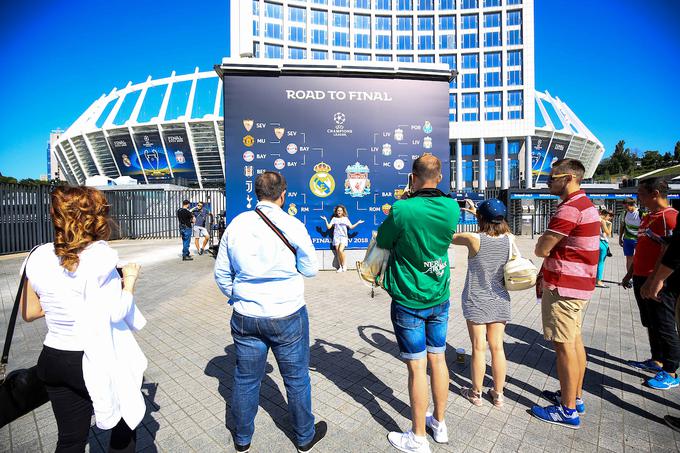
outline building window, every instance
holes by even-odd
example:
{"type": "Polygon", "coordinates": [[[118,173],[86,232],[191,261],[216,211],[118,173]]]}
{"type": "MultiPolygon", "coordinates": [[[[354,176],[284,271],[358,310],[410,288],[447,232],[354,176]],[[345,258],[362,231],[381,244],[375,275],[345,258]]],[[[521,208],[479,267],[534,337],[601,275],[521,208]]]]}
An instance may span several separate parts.
{"type": "Polygon", "coordinates": [[[289,59],[306,59],[306,53],[305,49],[299,48],[290,47],[289,50],[289,59]]]}
{"type": "Polygon", "coordinates": [[[479,78],[477,73],[466,73],[462,75],[462,88],[475,88],[479,87],[479,78]]]}
{"type": "Polygon", "coordinates": [[[354,27],[358,29],[370,29],[370,16],[366,15],[354,15],[354,27]]]}
{"type": "Polygon", "coordinates": [[[509,5],[520,5],[522,4],[522,0],[507,0],[506,4],[509,5]]]}
{"type": "Polygon", "coordinates": [[[277,39],[282,39],[282,29],[281,24],[270,23],[266,23],[265,26],[265,37],[277,39]]]}
{"type": "Polygon", "coordinates": [[[349,5],[349,0],[333,0],[334,7],[335,6],[344,7],[348,7],[349,5]]]}
{"type": "Polygon", "coordinates": [[[349,26],[349,14],[345,13],[333,13],[333,26],[340,28],[348,28],[349,26]]]}
{"type": "Polygon", "coordinates": [[[391,49],[391,37],[388,35],[376,35],[376,49],[391,49]]]}
{"type": "Polygon", "coordinates": [[[462,0],[462,9],[473,9],[478,7],[478,1],[476,0],[462,0]]]}
{"type": "Polygon", "coordinates": [[[449,115],[449,122],[455,122],[456,120],[456,113],[454,112],[450,112],[449,115]]]}
{"type": "Polygon", "coordinates": [[[492,121],[501,120],[501,111],[488,111],[486,112],[485,113],[485,119],[488,121],[492,121]]]}
{"type": "Polygon", "coordinates": [[[316,4],[320,4],[325,5],[328,3],[328,0],[312,0],[312,3],[316,4]]]}
{"type": "Polygon", "coordinates": [[[507,24],[508,26],[521,25],[522,23],[522,18],[521,11],[509,11],[507,14],[507,24]]]}
{"type": "Polygon", "coordinates": [[[283,19],[283,7],[281,4],[277,4],[265,2],[265,17],[279,19],[283,19]]]}
{"type": "Polygon", "coordinates": [[[479,107],[479,93],[462,93],[462,109],[475,108],[479,107]]]}
{"type": "Polygon", "coordinates": [[[522,66],[523,55],[522,54],[522,50],[515,50],[513,51],[508,51],[507,54],[507,62],[508,66],[522,66]]]}
{"type": "Polygon", "coordinates": [[[362,49],[365,49],[370,48],[370,35],[366,34],[356,34],[354,37],[354,47],[362,49]]]}
{"type": "Polygon", "coordinates": [[[478,37],[476,33],[474,34],[464,34],[462,37],[462,48],[464,49],[477,48],[478,46],[478,37]]]}
{"type": "Polygon", "coordinates": [[[487,47],[496,47],[501,46],[501,40],[500,33],[499,31],[496,31],[492,32],[488,32],[484,33],[484,46],[487,47]]]}
{"type": "Polygon", "coordinates": [[[279,45],[265,44],[264,48],[265,52],[265,58],[272,59],[283,59],[283,46],[279,45]]]}
{"type": "Polygon", "coordinates": [[[385,10],[390,10],[392,9],[391,0],[377,0],[376,5],[376,9],[385,10]]]}
{"type": "Polygon", "coordinates": [[[253,54],[255,58],[260,58],[260,43],[256,42],[254,42],[254,46],[253,54]]]}
{"type": "Polygon", "coordinates": [[[410,31],[413,29],[412,18],[410,17],[397,17],[397,31],[410,31]]]}
{"type": "Polygon", "coordinates": [[[462,121],[467,122],[478,121],[478,112],[463,112],[462,117],[462,121]]]}
{"type": "Polygon", "coordinates": [[[508,31],[508,36],[507,45],[521,45],[522,43],[522,37],[521,30],[512,30],[508,31]]]}
{"type": "Polygon", "coordinates": [[[462,18],[462,29],[477,29],[478,27],[478,16],[476,15],[463,15],[462,18]]]}
{"type": "Polygon", "coordinates": [[[478,54],[464,54],[463,53],[462,58],[463,56],[462,69],[478,69],[478,54]]]}
{"type": "Polygon", "coordinates": [[[392,59],[391,55],[376,55],[375,61],[384,61],[388,62],[393,60],[392,59]]]}
{"type": "Polygon", "coordinates": [[[484,74],[484,83],[485,87],[498,87],[502,85],[502,80],[501,73],[499,72],[488,72],[484,74]]]}
{"type": "Polygon", "coordinates": [[[258,16],[259,14],[259,9],[260,1],[258,0],[253,0],[252,3],[252,13],[254,16],[258,16]]]}
{"type": "Polygon", "coordinates": [[[397,37],[397,50],[412,50],[413,48],[412,36],[409,35],[405,36],[402,35],[397,37]]]}
{"type": "Polygon", "coordinates": [[[333,45],[339,47],[349,47],[349,36],[347,32],[334,32],[333,35],[333,45]]]}
{"type": "Polygon", "coordinates": [[[439,9],[442,10],[455,10],[455,8],[456,0],[439,0],[439,9]]]}
{"type": "Polygon", "coordinates": [[[508,71],[508,84],[509,86],[513,86],[522,85],[522,71],[520,70],[511,70],[513,71],[508,71]]]}
{"type": "Polygon", "coordinates": [[[376,19],[376,30],[380,30],[391,31],[391,18],[386,16],[377,16],[376,19]]]}
{"type": "Polygon", "coordinates": [[[321,45],[327,45],[327,34],[326,30],[324,30],[312,29],[312,44],[321,45]]]}
{"type": "Polygon", "coordinates": [[[336,60],[349,60],[350,58],[350,54],[346,52],[333,52],[333,59],[336,60]]]}
{"type": "Polygon", "coordinates": [[[520,90],[516,91],[508,91],[508,106],[522,106],[523,104],[523,92],[520,90]]]}
{"type": "Polygon", "coordinates": [[[327,12],[323,11],[316,10],[312,10],[311,23],[317,25],[327,25],[327,12]]]}
{"type": "Polygon", "coordinates": [[[502,107],[501,96],[501,92],[488,92],[486,93],[485,94],[485,107],[487,108],[502,107]]]}
{"type": "Polygon", "coordinates": [[[327,51],[323,50],[312,50],[312,59],[315,60],[327,60],[328,56],[328,55],[327,51]]]}
{"type": "Polygon", "coordinates": [[[418,30],[423,31],[429,31],[433,30],[434,19],[431,15],[426,17],[420,17],[418,20],[418,30]]]}
{"type": "Polygon", "coordinates": [[[500,5],[500,0],[484,0],[484,7],[499,7],[500,5]]]}
{"type": "Polygon", "coordinates": [[[354,5],[355,3],[355,8],[371,9],[370,8],[370,0],[355,0],[354,5]]]}
{"type": "Polygon", "coordinates": [[[440,49],[455,49],[456,47],[455,35],[453,34],[450,34],[446,35],[440,35],[439,37],[440,49]]]}
{"type": "Polygon", "coordinates": [[[508,119],[510,120],[519,119],[523,119],[523,114],[522,110],[516,110],[514,111],[509,111],[508,114],[508,119]]]}
{"type": "Polygon", "coordinates": [[[355,53],[355,60],[358,61],[370,61],[370,54],[365,54],[355,53]]]}
{"type": "Polygon", "coordinates": [[[397,61],[402,62],[413,62],[414,60],[412,55],[399,55],[401,56],[397,56],[397,61]]]}
{"type": "Polygon", "coordinates": [[[450,69],[456,69],[456,56],[454,55],[441,55],[440,58],[440,62],[448,65],[450,69]]]}
{"type": "Polygon", "coordinates": [[[439,21],[439,30],[456,30],[455,16],[449,15],[445,15],[447,16],[440,16],[439,21]]]}
{"type": "Polygon", "coordinates": [[[253,35],[254,37],[258,37],[259,35],[259,21],[257,20],[253,20],[253,35]]]}
{"type": "Polygon", "coordinates": [[[412,10],[412,0],[397,0],[397,10],[403,11],[406,10],[412,10]]]}
{"type": "Polygon", "coordinates": [[[306,39],[305,28],[301,27],[289,27],[289,39],[290,41],[301,42],[306,42],[306,39]]]}
{"type": "Polygon", "coordinates": [[[499,52],[487,52],[489,53],[485,53],[485,60],[484,67],[486,68],[490,68],[501,67],[501,53],[499,52]]]}
{"type": "Polygon", "coordinates": [[[456,109],[456,94],[454,93],[449,93],[449,109],[456,109]]]}
{"type": "Polygon", "coordinates": [[[430,50],[434,49],[433,37],[430,35],[422,35],[418,37],[419,41],[418,48],[421,50],[430,50]]]}
{"type": "Polygon", "coordinates": [[[420,56],[419,57],[419,62],[424,63],[433,63],[435,62],[434,55],[422,55],[420,56]]]}
{"type": "Polygon", "coordinates": [[[290,6],[288,10],[289,12],[289,20],[293,22],[302,22],[302,23],[306,22],[306,11],[304,8],[294,7],[290,6]]]}
{"type": "Polygon", "coordinates": [[[484,27],[488,28],[495,27],[499,27],[500,25],[500,13],[486,13],[488,14],[484,14],[484,27]]]}

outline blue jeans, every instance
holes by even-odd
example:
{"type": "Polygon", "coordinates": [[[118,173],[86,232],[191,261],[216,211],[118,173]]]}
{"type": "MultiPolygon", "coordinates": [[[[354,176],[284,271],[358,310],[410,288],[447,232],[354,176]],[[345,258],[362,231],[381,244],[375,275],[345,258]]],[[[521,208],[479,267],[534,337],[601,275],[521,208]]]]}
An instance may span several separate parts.
{"type": "Polygon", "coordinates": [[[405,360],[412,360],[424,358],[427,353],[444,353],[446,349],[446,342],[450,302],[447,301],[430,308],[420,309],[412,309],[393,301],[391,307],[391,318],[400,352],[400,357],[405,360]]]}
{"type": "Polygon", "coordinates": [[[183,245],[182,252],[182,256],[189,256],[190,254],[189,250],[192,233],[192,227],[180,227],[180,233],[182,240],[183,245]]]}
{"type": "Polygon", "coordinates": [[[236,363],[231,410],[235,423],[235,442],[240,445],[245,445],[251,442],[254,431],[254,421],[258,408],[261,382],[264,376],[268,352],[271,347],[284,381],[287,397],[289,414],[298,445],[304,445],[311,441],[315,435],[314,418],[311,408],[311,384],[308,370],[310,358],[309,339],[309,323],[306,307],[303,307],[292,315],[281,318],[259,318],[244,316],[234,311],[231,320],[231,330],[236,352],[236,363]]]}

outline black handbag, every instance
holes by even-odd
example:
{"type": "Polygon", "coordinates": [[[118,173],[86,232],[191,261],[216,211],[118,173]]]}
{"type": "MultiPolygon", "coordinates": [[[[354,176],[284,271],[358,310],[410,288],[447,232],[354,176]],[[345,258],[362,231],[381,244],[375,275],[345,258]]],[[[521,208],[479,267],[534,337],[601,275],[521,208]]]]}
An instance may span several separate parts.
{"type": "Polygon", "coordinates": [[[49,398],[44,383],[37,377],[37,365],[27,369],[17,369],[6,375],[6,371],[11,343],[19,309],[20,299],[26,280],[26,272],[25,267],[20,281],[14,305],[9,322],[4,347],[0,361],[0,428],[48,402],[49,398]]]}

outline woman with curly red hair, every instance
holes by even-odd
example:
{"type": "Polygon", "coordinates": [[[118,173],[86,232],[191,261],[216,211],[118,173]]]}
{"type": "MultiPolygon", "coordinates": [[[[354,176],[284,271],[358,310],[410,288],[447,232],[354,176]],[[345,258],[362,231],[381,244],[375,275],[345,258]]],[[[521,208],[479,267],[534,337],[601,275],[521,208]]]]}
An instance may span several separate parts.
{"type": "Polygon", "coordinates": [[[135,451],[136,427],[145,415],[145,405],[141,390],[142,380],[147,361],[131,332],[142,328],[146,321],[137,309],[133,298],[134,288],[140,269],[139,265],[129,264],[122,268],[122,281],[116,269],[118,254],[107,243],[110,233],[107,200],[99,190],[85,187],[58,187],[52,192],[50,209],[55,235],[54,242],[37,247],[25,262],[29,288],[23,293],[21,309],[23,317],[27,322],[45,316],[48,330],[38,362],[38,375],[45,384],[58,426],[57,452],[85,452],[93,411],[99,429],[112,429],[109,451],[135,451]]]}

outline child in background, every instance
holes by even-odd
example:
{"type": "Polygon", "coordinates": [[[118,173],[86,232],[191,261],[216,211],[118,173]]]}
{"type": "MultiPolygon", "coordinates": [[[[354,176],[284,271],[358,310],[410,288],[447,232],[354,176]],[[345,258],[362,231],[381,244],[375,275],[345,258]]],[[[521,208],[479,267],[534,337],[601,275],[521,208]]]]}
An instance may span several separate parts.
{"type": "Polygon", "coordinates": [[[345,256],[344,251],[348,244],[348,229],[353,229],[364,221],[360,220],[353,224],[350,221],[347,216],[347,209],[342,205],[338,205],[333,209],[333,213],[330,223],[324,215],[320,217],[325,221],[327,229],[333,228],[333,246],[337,252],[337,256],[339,265],[337,272],[345,272],[347,269],[345,263],[345,256]]]}
{"type": "Polygon", "coordinates": [[[599,259],[597,271],[597,280],[596,287],[603,288],[609,288],[603,282],[604,264],[609,252],[609,239],[612,235],[612,225],[613,213],[605,208],[600,208],[600,224],[601,222],[600,235],[599,259]]]}

